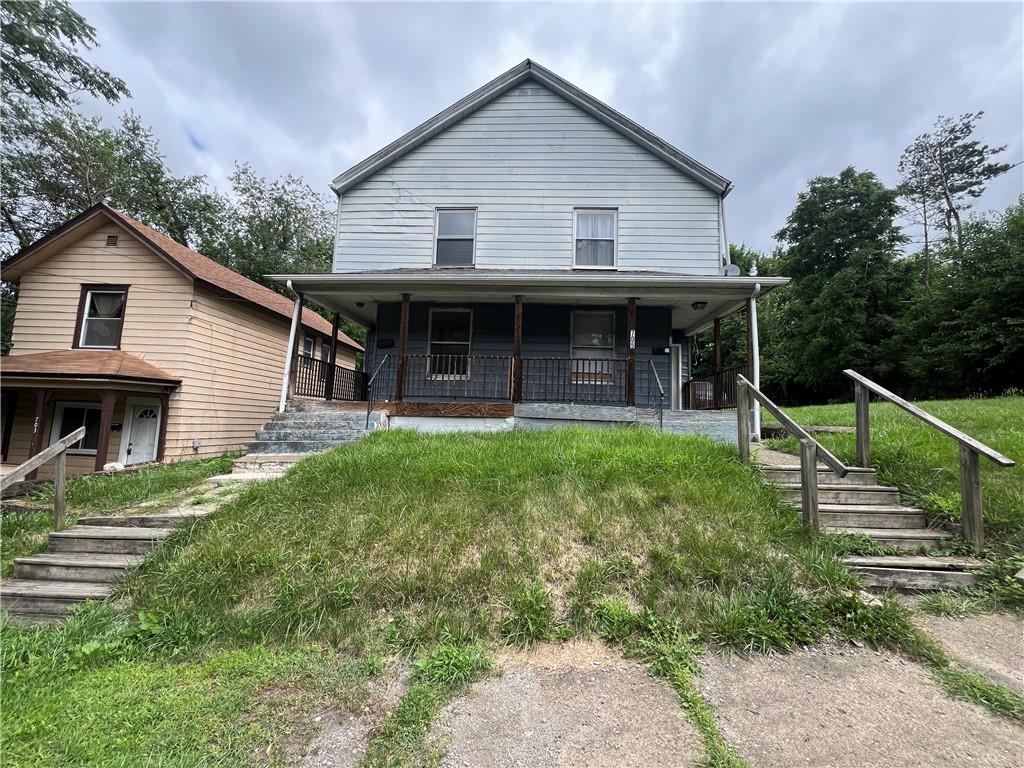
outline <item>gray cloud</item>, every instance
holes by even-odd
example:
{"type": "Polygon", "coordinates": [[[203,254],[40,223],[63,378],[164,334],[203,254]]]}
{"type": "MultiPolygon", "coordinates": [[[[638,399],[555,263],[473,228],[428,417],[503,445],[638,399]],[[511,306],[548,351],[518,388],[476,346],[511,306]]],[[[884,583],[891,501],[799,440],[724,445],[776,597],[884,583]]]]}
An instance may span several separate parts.
{"type": "MultiPolygon", "coordinates": [[[[808,179],[853,165],[874,170],[891,184],[900,151],[940,115],[986,109],[981,129],[985,141],[1009,145],[1008,159],[1024,158],[1024,12],[1019,4],[680,4],[674,5],[482,4],[112,3],[79,5],[79,9],[97,28],[102,47],[92,54],[99,63],[125,78],[134,93],[130,105],[154,128],[175,171],[204,173],[222,186],[235,160],[248,161],[263,175],[297,174],[324,192],[333,176],[524,58],[532,57],[610,104],[736,182],[727,204],[731,239],[766,249],[808,179]]],[[[1024,170],[1018,168],[993,183],[978,207],[1003,208],[1024,190],[1024,170]]],[[[119,109],[90,104],[97,112],[113,114],[119,109]]]]}

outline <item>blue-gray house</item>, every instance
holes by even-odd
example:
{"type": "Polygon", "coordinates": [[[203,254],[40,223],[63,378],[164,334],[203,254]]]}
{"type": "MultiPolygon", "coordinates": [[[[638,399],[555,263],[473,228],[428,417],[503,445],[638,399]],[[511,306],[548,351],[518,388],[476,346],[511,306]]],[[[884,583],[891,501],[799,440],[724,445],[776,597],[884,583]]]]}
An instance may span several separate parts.
{"type": "MultiPolygon", "coordinates": [[[[733,186],[728,180],[535,62],[526,60],[337,177],[332,186],[338,197],[337,232],[332,273],[272,276],[314,303],[368,327],[363,381],[346,396],[388,403],[393,414],[483,416],[510,415],[525,404],[622,406],[650,406],[680,409],[729,405],[736,372],[723,372],[707,381],[691,380],[689,346],[693,334],[742,309],[749,313],[751,364],[756,360],[756,298],[787,278],[744,276],[728,260],[723,201],[733,186]]],[[[339,397],[298,348],[285,395],[339,397]]],[[[756,380],[756,364],[747,373],[756,380]]]]}

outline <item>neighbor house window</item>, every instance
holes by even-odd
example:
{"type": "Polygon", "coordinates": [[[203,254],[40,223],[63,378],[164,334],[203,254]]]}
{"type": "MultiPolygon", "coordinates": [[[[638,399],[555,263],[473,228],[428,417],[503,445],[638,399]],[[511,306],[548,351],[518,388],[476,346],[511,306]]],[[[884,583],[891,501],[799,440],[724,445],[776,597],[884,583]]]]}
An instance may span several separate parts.
{"type": "Polygon", "coordinates": [[[429,366],[428,371],[431,376],[437,378],[464,378],[469,376],[469,360],[472,330],[472,311],[468,309],[431,309],[429,319],[429,366]]]}
{"type": "Polygon", "coordinates": [[[79,317],[79,326],[75,345],[81,348],[116,349],[120,346],[127,290],[127,286],[87,286],[83,287],[79,317]]]}
{"type": "Polygon", "coordinates": [[[615,349],[615,319],[614,312],[606,311],[574,311],[571,318],[571,356],[574,360],[572,372],[574,382],[588,384],[609,384],[612,378],[612,364],[603,360],[614,358],[615,349]]]}
{"type": "Polygon", "coordinates": [[[574,266],[588,268],[614,268],[616,261],[617,211],[607,209],[576,209],[574,220],[574,266]]]}
{"type": "Polygon", "coordinates": [[[81,454],[95,454],[98,443],[101,408],[99,404],[71,403],[58,402],[55,407],[54,425],[51,435],[51,444],[64,437],[83,426],[87,429],[83,439],[68,448],[68,453],[81,454]]]}
{"type": "Polygon", "coordinates": [[[312,359],[315,355],[315,347],[316,341],[315,337],[308,335],[304,337],[303,346],[303,355],[312,359]]]}
{"type": "Polygon", "coordinates": [[[331,357],[330,353],[331,347],[330,343],[326,341],[321,341],[321,359],[326,362],[329,362],[331,357]]]}
{"type": "Polygon", "coordinates": [[[470,208],[437,209],[436,214],[435,265],[445,267],[474,266],[476,218],[476,209],[470,208]]]}

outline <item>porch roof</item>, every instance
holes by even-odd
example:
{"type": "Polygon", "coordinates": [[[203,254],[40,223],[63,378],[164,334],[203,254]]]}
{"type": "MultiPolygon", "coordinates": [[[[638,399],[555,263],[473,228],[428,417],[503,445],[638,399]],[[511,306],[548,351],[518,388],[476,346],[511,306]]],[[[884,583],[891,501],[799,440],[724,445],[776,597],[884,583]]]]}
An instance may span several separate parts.
{"type": "Polygon", "coordinates": [[[674,327],[691,333],[701,330],[716,318],[730,314],[743,306],[747,299],[788,283],[790,278],[761,276],[738,277],[690,275],[650,271],[518,270],[494,270],[447,268],[426,268],[319,274],[267,275],[270,279],[287,285],[324,307],[364,324],[374,323],[376,304],[401,301],[402,294],[409,293],[414,300],[454,303],[511,303],[518,294],[526,303],[589,304],[618,305],[634,297],[640,305],[671,307],[674,327]]]}
{"type": "Polygon", "coordinates": [[[128,383],[175,387],[180,384],[180,379],[134,355],[118,350],[55,350],[47,352],[4,356],[0,362],[0,381],[9,386],[36,386],[44,382],[58,380],[65,383],[73,382],[77,384],[128,383]]]}

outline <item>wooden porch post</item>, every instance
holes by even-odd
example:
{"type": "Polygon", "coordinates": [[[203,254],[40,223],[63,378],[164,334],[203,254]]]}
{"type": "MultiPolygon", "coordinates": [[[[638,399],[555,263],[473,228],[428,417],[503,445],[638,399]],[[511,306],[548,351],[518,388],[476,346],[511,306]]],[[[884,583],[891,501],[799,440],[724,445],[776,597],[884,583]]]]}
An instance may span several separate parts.
{"type": "Polygon", "coordinates": [[[523,299],[522,295],[516,295],[514,301],[514,326],[512,370],[511,368],[512,381],[511,394],[513,402],[517,403],[521,401],[522,391],[522,367],[521,352],[523,317],[523,299]]]}
{"type": "Polygon", "coordinates": [[[333,399],[336,367],[336,359],[340,316],[338,312],[334,312],[332,318],[332,333],[330,349],[330,360],[325,363],[327,367],[327,372],[325,384],[325,399],[329,401],[333,399]]]}
{"type": "Polygon", "coordinates": [[[636,298],[629,298],[627,306],[627,350],[626,373],[626,396],[627,406],[635,406],[636,402],[635,380],[636,356],[636,298]]]}
{"type": "Polygon", "coordinates": [[[2,446],[0,446],[0,459],[5,462],[8,456],[12,435],[13,427],[18,401],[18,390],[9,390],[3,394],[3,419],[2,446]]]}
{"type": "Polygon", "coordinates": [[[410,304],[410,294],[403,293],[400,319],[397,376],[395,388],[395,401],[400,403],[403,399],[406,373],[408,333],[410,304]]]}
{"type": "Polygon", "coordinates": [[[714,357],[712,383],[712,390],[713,408],[717,410],[721,408],[721,377],[722,361],[721,338],[721,320],[715,317],[713,325],[713,335],[714,357]]]}
{"type": "Polygon", "coordinates": [[[102,471],[103,467],[107,462],[113,413],[117,394],[114,390],[104,390],[101,395],[101,413],[94,469],[96,471],[102,471]]]}
{"type": "Polygon", "coordinates": [[[167,427],[169,416],[169,394],[165,392],[160,393],[161,417],[156,457],[156,461],[163,462],[165,455],[165,448],[167,427]]]}
{"type": "MultiPolygon", "coordinates": [[[[36,410],[33,425],[33,436],[29,459],[43,450],[46,445],[46,406],[51,391],[47,389],[36,389],[36,410]]],[[[27,481],[37,480],[38,468],[25,476],[27,481]]]]}

